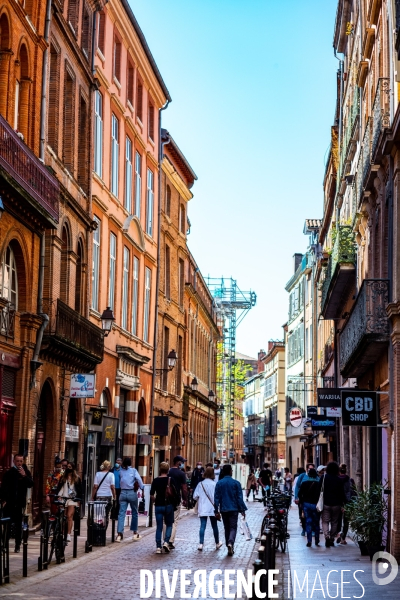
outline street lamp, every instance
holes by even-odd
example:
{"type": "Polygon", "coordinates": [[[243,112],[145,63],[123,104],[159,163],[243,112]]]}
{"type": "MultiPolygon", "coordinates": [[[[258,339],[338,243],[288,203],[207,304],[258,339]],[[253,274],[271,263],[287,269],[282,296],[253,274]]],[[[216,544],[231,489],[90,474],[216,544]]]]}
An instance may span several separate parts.
{"type": "Polygon", "coordinates": [[[214,402],[215,396],[214,391],[210,389],[208,394],[208,398],[210,402],[214,402]]]}
{"type": "Polygon", "coordinates": [[[101,316],[102,326],[103,333],[104,337],[107,337],[112,329],[113,325],[113,323],[115,320],[113,313],[114,312],[108,306],[103,312],[101,316]]]}
{"type": "Polygon", "coordinates": [[[196,377],[195,376],[191,382],[191,387],[194,392],[198,391],[198,382],[196,377]]]}
{"type": "Polygon", "coordinates": [[[164,372],[168,372],[172,370],[175,366],[178,358],[178,356],[175,350],[174,349],[169,352],[169,353],[167,357],[168,363],[168,368],[163,368],[155,369],[156,373],[160,374],[164,372]]]}

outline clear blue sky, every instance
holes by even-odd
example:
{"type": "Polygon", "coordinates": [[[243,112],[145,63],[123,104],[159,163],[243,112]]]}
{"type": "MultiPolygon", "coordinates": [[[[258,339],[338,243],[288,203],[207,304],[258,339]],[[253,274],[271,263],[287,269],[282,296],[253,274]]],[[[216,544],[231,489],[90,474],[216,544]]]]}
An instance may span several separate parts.
{"type": "Polygon", "coordinates": [[[322,217],[324,162],[330,139],[330,127],[333,123],[337,61],[333,56],[332,39],[337,0],[129,0],[173,99],[164,115],[163,126],[169,130],[199,177],[192,190],[195,195],[188,208],[192,227],[188,244],[204,275],[234,277],[242,290],[253,289],[257,295],[257,303],[237,330],[237,351],[253,356],[272,339],[282,338],[282,325],[287,320],[288,296],[284,288],[293,273],[293,253],[305,251],[307,243],[303,228],[305,218],[322,217]]]}

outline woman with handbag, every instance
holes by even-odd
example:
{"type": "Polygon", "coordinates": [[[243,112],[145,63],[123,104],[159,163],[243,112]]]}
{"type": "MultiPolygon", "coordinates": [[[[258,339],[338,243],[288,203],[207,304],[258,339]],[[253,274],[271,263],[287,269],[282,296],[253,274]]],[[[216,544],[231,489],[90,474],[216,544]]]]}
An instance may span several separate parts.
{"type": "Polygon", "coordinates": [[[254,469],[251,469],[249,476],[248,474],[246,489],[246,501],[249,501],[248,500],[252,490],[253,492],[253,501],[255,501],[255,496],[257,489],[257,481],[255,476],[254,469]]]}
{"type": "Polygon", "coordinates": [[[176,503],[179,499],[171,477],[168,476],[169,468],[169,464],[165,462],[161,462],[159,469],[161,474],[153,480],[150,492],[150,497],[155,506],[156,528],[155,538],[156,540],[156,554],[162,554],[162,547],[166,553],[170,553],[169,542],[172,532],[172,528],[174,521],[174,512],[176,507],[176,503]],[[162,546],[162,535],[164,521],[166,526],[164,541],[162,546]]]}
{"type": "Polygon", "coordinates": [[[315,469],[311,468],[308,472],[308,476],[307,480],[302,482],[300,488],[298,498],[304,512],[307,540],[307,547],[311,547],[312,543],[312,533],[315,532],[315,545],[319,547],[320,526],[319,522],[320,518],[320,514],[317,510],[317,504],[319,499],[321,488],[321,483],[319,478],[315,469]]]}
{"type": "Polygon", "coordinates": [[[207,467],[205,471],[203,480],[196,486],[193,497],[197,501],[198,511],[198,515],[200,519],[200,529],[199,534],[200,542],[198,546],[199,551],[203,551],[204,540],[207,523],[207,518],[210,518],[211,525],[213,530],[216,547],[214,548],[217,550],[222,546],[222,542],[219,541],[219,533],[217,519],[215,516],[214,504],[215,480],[214,467],[207,467]]]}
{"type": "Polygon", "coordinates": [[[68,461],[67,467],[61,476],[56,491],[56,496],[66,499],[65,508],[65,513],[67,520],[67,542],[71,541],[71,534],[73,526],[73,519],[75,511],[75,507],[79,505],[79,501],[74,500],[77,498],[82,499],[82,486],[80,477],[76,473],[74,462],[68,461]]]}
{"type": "Polygon", "coordinates": [[[106,530],[108,526],[109,515],[112,505],[112,500],[116,501],[115,478],[114,474],[110,471],[111,467],[111,463],[109,461],[105,460],[100,467],[100,471],[97,472],[95,478],[92,493],[92,500],[107,501],[104,517],[105,518],[106,530]]]}

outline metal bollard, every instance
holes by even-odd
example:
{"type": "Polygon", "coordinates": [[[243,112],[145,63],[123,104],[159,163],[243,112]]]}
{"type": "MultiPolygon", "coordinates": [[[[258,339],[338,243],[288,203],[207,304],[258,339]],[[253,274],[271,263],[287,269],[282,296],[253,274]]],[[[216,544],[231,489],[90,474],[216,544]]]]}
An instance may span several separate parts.
{"type": "Polygon", "coordinates": [[[23,527],[22,539],[23,551],[23,577],[28,577],[28,540],[29,534],[28,519],[28,515],[24,515],[23,519],[23,523],[22,527],[23,527]]]}
{"type": "Polygon", "coordinates": [[[264,561],[264,568],[268,571],[270,563],[271,546],[272,540],[272,532],[270,528],[265,529],[266,540],[265,544],[264,561]]]}
{"type": "MultiPolygon", "coordinates": [[[[253,564],[254,570],[254,575],[261,569],[265,569],[263,562],[257,558],[253,564]]],[[[258,596],[255,592],[254,582],[254,578],[253,577],[252,593],[251,600],[257,600],[258,596]]],[[[260,591],[266,591],[264,590],[263,589],[265,584],[264,581],[266,578],[266,576],[262,576],[260,582],[260,591]]]]}
{"type": "Polygon", "coordinates": [[[9,516],[6,518],[1,518],[0,521],[0,585],[6,584],[10,582],[9,575],[9,529],[11,525],[9,516]]]}
{"type": "Polygon", "coordinates": [[[51,511],[47,510],[42,512],[41,534],[40,541],[40,555],[38,558],[38,571],[47,570],[48,566],[48,546],[49,524],[49,520],[50,512],[51,511]]]}
{"type": "Polygon", "coordinates": [[[74,533],[73,546],[73,558],[77,558],[78,537],[80,533],[80,510],[76,505],[75,509],[74,518],[74,528],[73,535],[74,533]]]}
{"type": "Polygon", "coordinates": [[[277,525],[273,523],[273,524],[270,525],[271,531],[271,549],[269,559],[269,569],[275,569],[276,553],[276,539],[277,525]]]}
{"type": "Polygon", "coordinates": [[[87,528],[87,539],[85,545],[85,553],[88,553],[92,551],[92,542],[94,511],[94,503],[89,501],[88,505],[87,528]]]}
{"type": "Polygon", "coordinates": [[[150,497],[149,510],[149,527],[152,527],[153,523],[153,502],[151,498],[150,497]]]}

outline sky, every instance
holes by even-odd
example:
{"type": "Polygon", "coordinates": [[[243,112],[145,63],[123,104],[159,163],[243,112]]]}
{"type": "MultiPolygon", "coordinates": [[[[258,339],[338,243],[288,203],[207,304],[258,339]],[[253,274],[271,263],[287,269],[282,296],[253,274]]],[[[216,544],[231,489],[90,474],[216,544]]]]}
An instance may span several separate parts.
{"type": "Polygon", "coordinates": [[[337,61],[334,57],[332,43],[337,0],[147,0],[129,0],[172,98],[172,102],[163,114],[163,126],[169,131],[198,176],[188,210],[191,227],[188,244],[204,276],[234,278],[242,291],[253,290],[257,295],[257,303],[238,327],[236,347],[239,352],[252,356],[267,346],[270,339],[283,339],[282,325],[287,321],[289,298],[284,286],[293,274],[293,254],[307,250],[308,237],[303,234],[305,218],[322,218],[324,168],[330,141],[330,130],[334,116],[337,61]]]}

